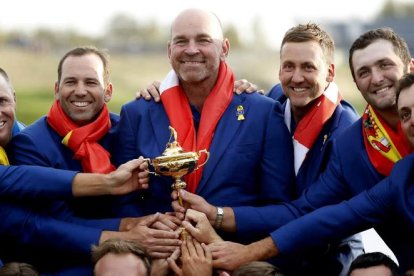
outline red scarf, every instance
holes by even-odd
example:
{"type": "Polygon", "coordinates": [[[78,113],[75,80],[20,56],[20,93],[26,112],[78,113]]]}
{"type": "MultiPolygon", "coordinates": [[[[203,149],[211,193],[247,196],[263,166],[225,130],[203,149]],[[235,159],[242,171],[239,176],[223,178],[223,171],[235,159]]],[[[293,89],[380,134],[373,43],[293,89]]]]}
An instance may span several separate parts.
{"type": "MultiPolygon", "coordinates": [[[[198,132],[196,134],[192,114],[188,100],[184,92],[180,86],[178,78],[175,72],[171,71],[161,84],[160,90],[162,103],[163,103],[171,125],[177,132],[178,143],[183,147],[184,151],[198,152],[200,150],[209,149],[218,122],[232,100],[234,84],[234,74],[225,62],[221,62],[219,69],[219,74],[215,85],[206,99],[203,106],[198,132]]],[[[185,177],[189,191],[195,193],[203,172],[203,167],[199,168],[185,177]]],[[[198,161],[199,164],[205,161],[205,157],[203,154],[198,161]]]]}
{"type": "Polygon", "coordinates": [[[62,143],[71,149],[74,153],[74,158],[80,160],[84,172],[108,173],[116,169],[110,162],[110,155],[98,142],[109,130],[111,127],[111,123],[108,110],[106,105],[104,105],[98,118],[91,123],[83,126],[79,126],[68,117],[62,109],[59,101],[55,101],[50,110],[47,116],[47,123],[63,138],[62,143]]]}
{"type": "MultiPolygon", "coordinates": [[[[295,170],[296,176],[307,154],[307,153],[312,147],[319,135],[324,125],[331,117],[342,98],[335,83],[331,82],[328,87],[320,97],[316,99],[316,101],[311,108],[302,119],[298,123],[293,136],[295,170]]],[[[291,115],[290,101],[288,99],[285,110],[285,123],[290,131],[291,115]]]]}
{"type": "Polygon", "coordinates": [[[362,117],[362,128],[364,135],[364,143],[370,160],[372,164],[379,173],[385,176],[389,175],[395,163],[409,154],[412,150],[412,148],[402,131],[400,123],[398,124],[397,131],[394,131],[375,111],[369,104],[367,106],[362,117]]]}

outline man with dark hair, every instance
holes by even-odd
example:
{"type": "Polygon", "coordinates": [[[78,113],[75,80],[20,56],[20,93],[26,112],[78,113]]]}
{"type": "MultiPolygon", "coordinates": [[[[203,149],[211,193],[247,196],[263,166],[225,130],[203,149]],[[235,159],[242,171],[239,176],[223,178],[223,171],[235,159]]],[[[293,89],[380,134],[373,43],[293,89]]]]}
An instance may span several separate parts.
{"type": "Polygon", "coordinates": [[[374,252],[370,253],[366,253],[359,256],[353,261],[348,272],[348,276],[368,276],[372,275],[379,276],[398,276],[402,275],[397,264],[388,256],[380,252],[374,252]]]}
{"type": "MultiPolygon", "coordinates": [[[[275,229],[288,221],[326,205],[339,203],[373,187],[384,187],[375,185],[390,174],[395,163],[412,152],[412,147],[403,133],[404,123],[399,124],[399,115],[396,103],[398,81],[405,73],[414,71],[408,47],[404,40],[389,28],[380,28],[363,33],[353,44],[350,50],[350,68],[357,86],[368,103],[367,107],[361,119],[348,128],[340,137],[333,141],[333,153],[326,170],[315,184],[306,191],[302,197],[290,204],[274,206],[273,210],[274,218],[269,220],[275,229]]],[[[351,218],[344,223],[339,213],[352,216],[355,212],[348,213],[345,206],[329,216],[323,210],[317,210],[313,214],[298,219],[273,232],[270,237],[244,247],[236,244],[220,243],[212,246],[213,256],[220,256],[214,263],[220,267],[237,267],[241,263],[299,251],[309,245],[316,245],[363,230],[362,226],[354,227],[359,222],[351,218]]],[[[412,236],[403,219],[395,215],[388,218],[386,222],[375,227],[377,231],[387,243],[396,256],[402,268],[407,269],[414,266],[412,255],[414,250],[412,236]]],[[[391,181],[403,182],[410,181],[410,157],[406,157],[396,169],[395,178],[390,177],[391,181]],[[406,172],[399,175],[400,169],[406,172]]],[[[398,207],[410,218],[409,212],[403,201],[398,207]]],[[[360,207],[372,202],[360,200],[360,207]]],[[[370,221],[383,222],[367,217],[370,221]]],[[[408,138],[413,132],[406,132],[408,138]]],[[[377,209],[368,208],[377,212],[377,209]]]]}
{"type": "Polygon", "coordinates": [[[59,246],[63,247],[65,251],[78,250],[82,247],[90,248],[90,244],[78,234],[90,231],[88,227],[56,221],[51,217],[35,211],[31,206],[24,207],[22,203],[34,203],[52,201],[57,199],[66,200],[76,197],[125,194],[147,185],[147,165],[142,159],[137,159],[120,166],[117,170],[108,174],[94,173],[83,173],[36,166],[10,166],[8,156],[4,148],[8,147],[13,134],[13,130],[19,129],[16,125],[15,110],[16,106],[14,89],[6,72],[0,68],[0,112],[1,116],[0,143],[0,216],[2,221],[0,228],[0,236],[2,244],[0,252],[2,258],[6,261],[27,261],[31,257],[24,248],[29,244],[37,249],[32,255],[38,254],[45,246],[47,240],[59,241],[59,246]],[[73,233],[81,240],[85,242],[74,245],[73,241],[67,243],[68,233],[73,233]],[[13,256],[12,250],[18,250],[17,254],[13,256]],[[59,235],[55,230],[60,228],[59,235]]]}
{"type": "Polygon", "coordinates": [[[243,265],[238,268],[231,273],[231,276],[247,276],[251,275],[270,276],[282,276],[286,275],[282,273],[278,268],[271,264],[267,262],[261,261],[255,261],[243,265]]]}
{"type": "MultiPolygon", "coordinates": [[[[68,170],[106,174],[115,170],[111,157],[113,133],[119,117],[109,112],[107,105],[112,95],[112,85],[109,80],[109,65],[106,53],[93,47],[78,47],[67,52],[59,62],[57,80],[55,84],[55,100],[48,114],[31,125],[15,136],[8,148],[10,160],[14,165],[36,165],[68,170]]],[[[127,196],[101,196],[99,197],[67,198],[56,197],[46,201],[26,201],[18,203],[21,208],[32,209],[34,216],[40,214],[51,219],[50,224],[37,223],[29,224],[21,222],[19,226],[24,234],[7,240],[10,249],[6,251],[7,259],[26,258],[25,261],[31,262],[41,271],[58,271],[69,267],[82,266],[90,270],[90,246],[114,237],[130,239],[145,245],[151,254],[169,256],[179,244],[178,235],[170,230],[175,227],[179,220],[169,215],[160,214],[142,217],[135,207],[135,202],[130,202],[127,196]],[[159,229],[150,229],[158,225],[159,229]],[[21,245],[25,250],[20,250],[21,245]]],[[[26,186],[32,186],[29,181],[26,186]]],[[[28,220],[34,218],[29,216],[28,220]]]]}

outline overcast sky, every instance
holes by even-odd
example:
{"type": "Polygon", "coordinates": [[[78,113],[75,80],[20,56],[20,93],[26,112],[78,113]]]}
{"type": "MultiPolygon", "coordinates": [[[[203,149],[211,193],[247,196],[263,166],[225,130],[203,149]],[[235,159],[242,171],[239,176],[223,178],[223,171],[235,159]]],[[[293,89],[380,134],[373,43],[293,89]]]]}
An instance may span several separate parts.
{"type": "MultiPolygon", "coordinates": [[[[269,0],[187,0],[105,0],[98,1],[94,0],[71,0],[67,1],[51,0],[10,0],[2,4],[0,22],[0,30],[20,29],[30,30],[39,26],[58,29],[74,29],[84,34],[97,35],[102,34],[106,24],[114,14],[121,13],[135,17],[139,22],[154,19],[167,27],[176,15],[185,8],[194,7],[204,8],[215,12],[222,20],[224,25],[230,22],[245,34],[249,34],[252,20],[256,17],[261,17],[264,29],[269,38],[269,42],[279,44],[285,31],[293,25],[299,22],[304,23],[311,21],[319,23],[325,20],[359,20],[363,21],[372,19],[378,12],[386,0],[291,0],[283,1],[283,8],[279,7],[281,2],[269,0]]],[[[399,2],[408,0],[393,0],[399,2]]]]}

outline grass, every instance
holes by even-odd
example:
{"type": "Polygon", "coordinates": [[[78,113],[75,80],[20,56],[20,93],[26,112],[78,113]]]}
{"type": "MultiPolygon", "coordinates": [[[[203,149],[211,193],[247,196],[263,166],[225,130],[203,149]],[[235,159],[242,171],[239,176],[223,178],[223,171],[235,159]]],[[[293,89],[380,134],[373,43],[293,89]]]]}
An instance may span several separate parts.
{"type": "MultiPolygon", "coordinates": [[[[6,70],[11,78],[16,92],[18,108],[17,113],[18,119],[28,125],[41,116],[47,113],[53,101],[53,91],[54,83],[57,78],[57,67],[60,57],[65,53],[43,52],[32,52],[7,48],[0,48],[0,66],[6,70]]],[[[114,112],[119,113],[122,104],[133,99],[137,89],[144,87],[156,80],[161,80],[170,69],[166,54],[128,55],[111,55],[110,59],[111,65],[111,81],[114,87],[113,97],[108,107],[114,112]]],[[[236,79],[244,78],[258,85],[261,89],[268,91],[278,80],[279,57],[277,51],[252,50],[241,52],[232,52],[228,60],[234,71],[236,79]]],[[[357,109],[361,113],[365,103],[356,89],[349,72],[348,66],[345,64],[337,66],[335,79],[344,97],[352,103],[357,109]]]]}

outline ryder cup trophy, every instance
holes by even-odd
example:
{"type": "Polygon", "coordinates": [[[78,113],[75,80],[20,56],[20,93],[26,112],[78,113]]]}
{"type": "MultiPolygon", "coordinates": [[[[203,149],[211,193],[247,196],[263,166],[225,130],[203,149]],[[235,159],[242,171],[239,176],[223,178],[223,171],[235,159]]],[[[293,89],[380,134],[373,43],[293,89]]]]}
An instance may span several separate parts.
{"type": "MultiPolygon", "coordinates": [[[[156,175],[170,176],[175,180],[171,187],[175,190],[182,189],[186,189],[186,184],[181,178],[185,175],[191,172],[200,168],[205,165],[209,158],[209,152],[205,149],[198,152],[184,152],[182,148],[177,141],[177,133],[173,127],[169,126],[171,133],[170,139],[166,146],[166,148],[162,155],[153,159],[150,159],[149,162],[153,167],[155,172],[150,172],[156,175]],[[198,160],[203,153],[207,155],[205,162],[199,165],[196,164],[198,160]]],[[[182,198],[178,195],[178,200],[180,205],[183,206],[182,198]]]]}

